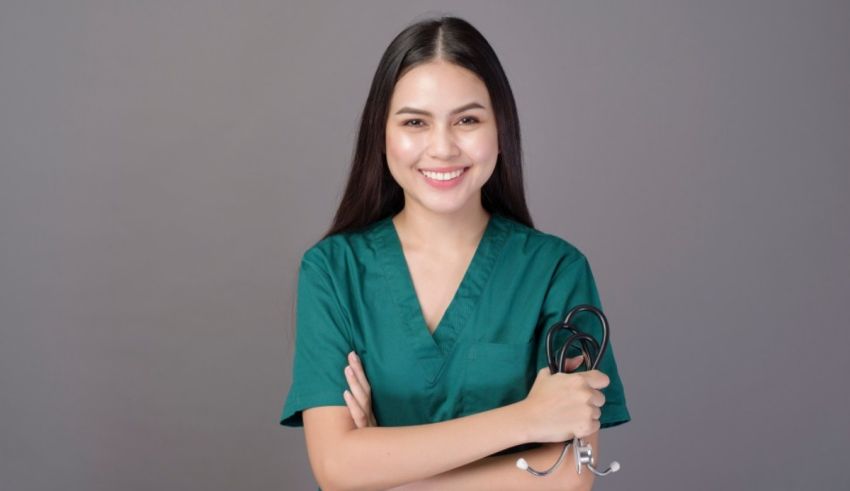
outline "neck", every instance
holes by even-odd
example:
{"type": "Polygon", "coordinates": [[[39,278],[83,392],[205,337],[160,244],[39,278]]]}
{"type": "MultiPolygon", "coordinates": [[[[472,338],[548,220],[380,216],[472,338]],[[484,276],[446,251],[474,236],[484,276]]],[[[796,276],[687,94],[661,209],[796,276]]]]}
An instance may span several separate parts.
{"type": "Polygon", "coordinates": [[[400,235],[404,235],[404,242],[417,248],[421,247],[430,250],[457,250],[467,247],[476,247],[486,228],[491,215],[479,203],[477,207],[470,206],[453,213],[436,213],[421,207],[417,207],[406,205],[403,210],[393,217],[393,221],[400,235]]]}

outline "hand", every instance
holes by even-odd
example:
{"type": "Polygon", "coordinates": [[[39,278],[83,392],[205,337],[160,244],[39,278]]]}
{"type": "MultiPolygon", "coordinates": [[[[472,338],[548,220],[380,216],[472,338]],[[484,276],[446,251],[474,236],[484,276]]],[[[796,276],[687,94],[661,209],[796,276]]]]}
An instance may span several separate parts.
{"type": "Polygon", "coordinates": [[[348,382],[350,390],[344,393],[344,398],[353,420],[358,428],[378,426],[372,411],[371,402],[371,389],[359,358],[353,350],[348,356],[349,365],[346,367],[345,376],[348,382]]]}
{"type": "MultiPolygon", "coordinates": [[[[529,393],[522,403],[527,422],[528,442],[562,442],[576,437],[580,438],[585,437],[599,430],[600,426],[599,420],[605,400],[604,394],[599,390],[609,385],[610,381],[609,377],[598,370],[570,373],[550,373],[547,365],[540,370],[529,393]]],[[[581,365],[582,359],[579,355],[568,360],[567,369],[572,370],[581,365]]]]}

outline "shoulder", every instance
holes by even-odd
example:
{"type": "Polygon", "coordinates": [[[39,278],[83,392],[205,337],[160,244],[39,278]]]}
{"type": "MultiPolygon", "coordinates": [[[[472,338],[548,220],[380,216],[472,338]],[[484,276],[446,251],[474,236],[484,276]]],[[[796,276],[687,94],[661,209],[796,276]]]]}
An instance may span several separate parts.
{"type": "Polygon", "coordinates": [[[387,222],[390,218],[385,218],[376,221],[359,230],[334,234],[323,238],[308,248],[302,255],[301,264],[308,263],[323,270],[330,276],[347,269],[376,259],[387,234],[387,222]]]}
{"type": "Polygon", "coordinates": [[[508,254],[526,257],[536,260],[544,260],[550,263],[570,263],[580,260],[586,260],[585,255],[576,245],[561,236],[531,227],[502,215],[496,215],[499,219],[506,232],[507,237],[504,251],[508,254]]]}

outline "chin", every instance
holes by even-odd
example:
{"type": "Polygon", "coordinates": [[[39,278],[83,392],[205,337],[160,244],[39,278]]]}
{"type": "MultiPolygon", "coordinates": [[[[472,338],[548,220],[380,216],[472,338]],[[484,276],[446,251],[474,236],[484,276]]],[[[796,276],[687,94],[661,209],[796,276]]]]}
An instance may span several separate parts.
{"type": "Polygon", "coordinates": [[[420,204],[426,209],[434,213],[443,214],[454,214],[462,211],[466,208],[473,205],[470,201],[471,198],[461,202],[453,200],[449,201],[430,200],[420,200],[420,204]]]}

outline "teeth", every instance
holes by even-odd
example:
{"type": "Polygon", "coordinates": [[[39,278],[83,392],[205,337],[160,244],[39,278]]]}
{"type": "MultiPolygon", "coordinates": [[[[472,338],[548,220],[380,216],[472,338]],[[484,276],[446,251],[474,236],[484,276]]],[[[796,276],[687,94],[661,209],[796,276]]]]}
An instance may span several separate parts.
{"type": "Polygon", "coordinates": [[[428,177],[435,180],[444,181],[453,179],[457,177],[463,173],[465,169],[461,169],[450,173],[441,173],[426,171],[422,170],[421,172],[428,177]]]}

